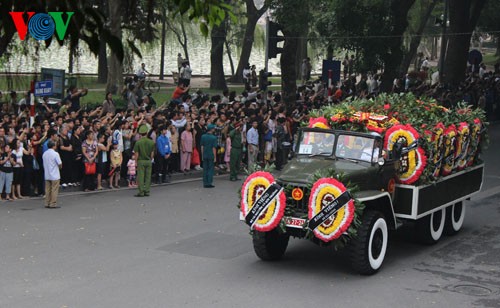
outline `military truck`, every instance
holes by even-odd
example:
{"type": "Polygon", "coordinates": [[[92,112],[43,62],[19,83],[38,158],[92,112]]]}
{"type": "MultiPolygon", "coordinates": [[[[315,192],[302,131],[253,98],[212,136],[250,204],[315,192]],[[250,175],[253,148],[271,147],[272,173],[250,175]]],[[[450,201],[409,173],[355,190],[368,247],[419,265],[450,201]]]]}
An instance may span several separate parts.
{"type": "MultiPolygon", "coordinates": [[[[327,246],[332,243],[310,236],[311,217],[308,217],[311,184],[316,171],[321,170],[334,169],[336,173],[343,174],[343,182],[348,181],[357,186],[358,190],[351,196],[365,206],[360,218],[361,223],[356,231],[356,236],[349,237],[346,244],[353,269],[362,274],[369,275],[378,271],[381,267],[387,251],[389,232],[397,229],[410,222],[414,225],[418,238],[424,243],[433,244],[439,241],[444,234],[451,235],[456,234],[461,229],[465,215],[464,201],[481,190],[485,165],[478,164],[444,177],[433,183],[421,186],[397,184],[397,173],[401,172],[403,157],[413,150],[409,145],[395,146],[391,152],[385,154],[382,136],[376,133],[367,133],[315,128],[302,128],[299,132],[295,150],[295,155],[275,181],[286,193],[286,210],[282,220],[282,225],[266,232],[253,230],[252,234],[255,253],[263,260],[276,260],[281,258],[285,253],[290,237],[307,238],[322,246],[327,246]]],[[[339,212],[330,217],[322,224],[331,223],[339,212]]],[[[240,219],[245,220],[244,214],[240,213],[240,219]]],[[[325,201],[324,207],[330,205],[325,201]]]]}

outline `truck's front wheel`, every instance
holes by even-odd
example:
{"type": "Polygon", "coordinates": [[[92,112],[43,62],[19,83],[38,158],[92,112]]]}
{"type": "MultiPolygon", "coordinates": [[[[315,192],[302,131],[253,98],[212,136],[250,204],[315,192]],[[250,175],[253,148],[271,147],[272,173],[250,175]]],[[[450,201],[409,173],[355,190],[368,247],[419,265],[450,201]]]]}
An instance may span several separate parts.
{"type": "Polygon", "coordinates": [[[289,241],[289,235],[281,233],[276,229],[266,232],[253,231],[253,242],[254,250],[257,256],[261,259],[266,261],[270,261],[277,260],[281,258],[285,252],[289,241]]]}
{"type": "Polygon", "coordinates": [[[442,235],[444,230],[445,222],[445,217],[446,209],[444,208],[434,212],[418,220],[416,224],[416,230],[419,241],[425,244],[434,244],[438,242],[442,235]]]}
{"type": "Polygon", "coordinates": [[[449,235],[454,235],[459,232],[463,224],[465,216],[465,206],[463,202],[459,202],[447,207],[446,212],[445,234],[449,235]]]}
{"type": "Polygon", "coordinates": [[[351,263],[354,270],[364,275],[371,275],[378,271],[384,260],[388,243],[388,228],[387,223],[383,215],[379,211],[366,210],[362,218],[362,223],[357,232],[357,236],[352,240],[350,248],[351,252],[351,263]]]}

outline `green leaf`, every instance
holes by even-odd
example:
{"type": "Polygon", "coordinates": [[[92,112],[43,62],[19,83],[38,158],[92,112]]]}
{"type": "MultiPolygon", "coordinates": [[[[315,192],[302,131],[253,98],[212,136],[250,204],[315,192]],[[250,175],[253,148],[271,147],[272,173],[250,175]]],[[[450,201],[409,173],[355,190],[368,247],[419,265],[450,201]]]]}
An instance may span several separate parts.
{"type": "Polygon", "coordinates": [[[209,31],[208,27],[206,23],[200,23],[200,30],[201,32],[204,36],[208,36],[209,31]]]}

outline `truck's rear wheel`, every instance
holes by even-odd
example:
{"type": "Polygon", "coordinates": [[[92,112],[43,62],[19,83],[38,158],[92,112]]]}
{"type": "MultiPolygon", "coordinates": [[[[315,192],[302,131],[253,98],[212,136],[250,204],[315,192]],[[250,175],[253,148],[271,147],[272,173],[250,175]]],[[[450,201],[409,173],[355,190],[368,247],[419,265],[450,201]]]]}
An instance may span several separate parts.
{"type": "Polygon", "coordinates": [[[373,274],[379,270],[384,260],[388,243],[388,228],[387,223],[383,215],[379,211],[366,210],[362,218],[362,223],[357,232],[357,236],[353,238],[350,246],[351,258],[351,263],[354,270],[364,275],[369,275],[373,274]]]}
{"type": "Polygon", "coordinates": [[[462,227],[464,221],[465,215],[465,205],[463,205],[463,202],[459,202],[447,207],[446,212],[445,233],[448,235],[453,235],[457,234],[462,227]]]}
{"type": "Polygon", "coordinates": [[[253,231],[253,242],[254,250],[257,256],[261,259],[266,261],[270,261],[277,260],[281,258],[285,252],[289,241],[289,235],[281,233],[276,229],[266,232],[253,231]]]}
{"type": "Polygon", "coordinates": [[[418,220],[416,224],[416,230],[419,241],[425,244],[433,244],[437,243],[442,236],[444,230],[446,213],[445,208],[434,212],[418,220]]]}

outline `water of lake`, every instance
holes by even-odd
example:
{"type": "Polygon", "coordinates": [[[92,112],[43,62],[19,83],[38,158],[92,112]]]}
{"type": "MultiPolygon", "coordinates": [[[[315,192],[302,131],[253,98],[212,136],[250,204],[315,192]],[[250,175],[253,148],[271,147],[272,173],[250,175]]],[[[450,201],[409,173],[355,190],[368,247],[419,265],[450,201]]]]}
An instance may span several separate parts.
{"type": "MultiPolygon", "coordinates": [[[[60,47],[58,44],[54,43],[47,49],[42,47],[37,58],[34,52],[30,52],[28,56],[17,54],[12,56],[9,62],[5,66],[3,71],[8,72],[39,72],[42,67],[68,70],[69,57],[68,49],[64,46],[60,47]]],[[[191,65],[194,75],[210,75],[210,39],[199,38],[190,41],[188,47],[191,65]]],[[[134,57],[132,67],[132,71],[125,73],[132,73],[139,67],[141,62],[146,63],[146,67],[148,71],[154,74],[159,74],[160,66],[160,46],[144,46],[141,50],[143,58],[134,57]]],[[[73,73],[97,74],[97,57],[92,54],[86,48],[82,48],[81,54],[74,62],[73,73]]],[[[177,54],[182,51],[180,44],[175,40],[168,40],[166,46],[165,67],[165,71],[168,75],[173,71],[177,71],[177,54]]],[[[265,53],[263,49],[253,47],[249,63],[257,65],[257,71],[263,68],[265,59],[265,53]]],[[[269,71],[279,73],[279,59],[271,59],[269,62],[269,71]]],[[[227,55],[224,57],[224,64],[225,74],[230,75],[231,69],[227,55]]],[[[238,63],[239,51],[232,49],[232,53],[235,69],[238,63]]]]}

